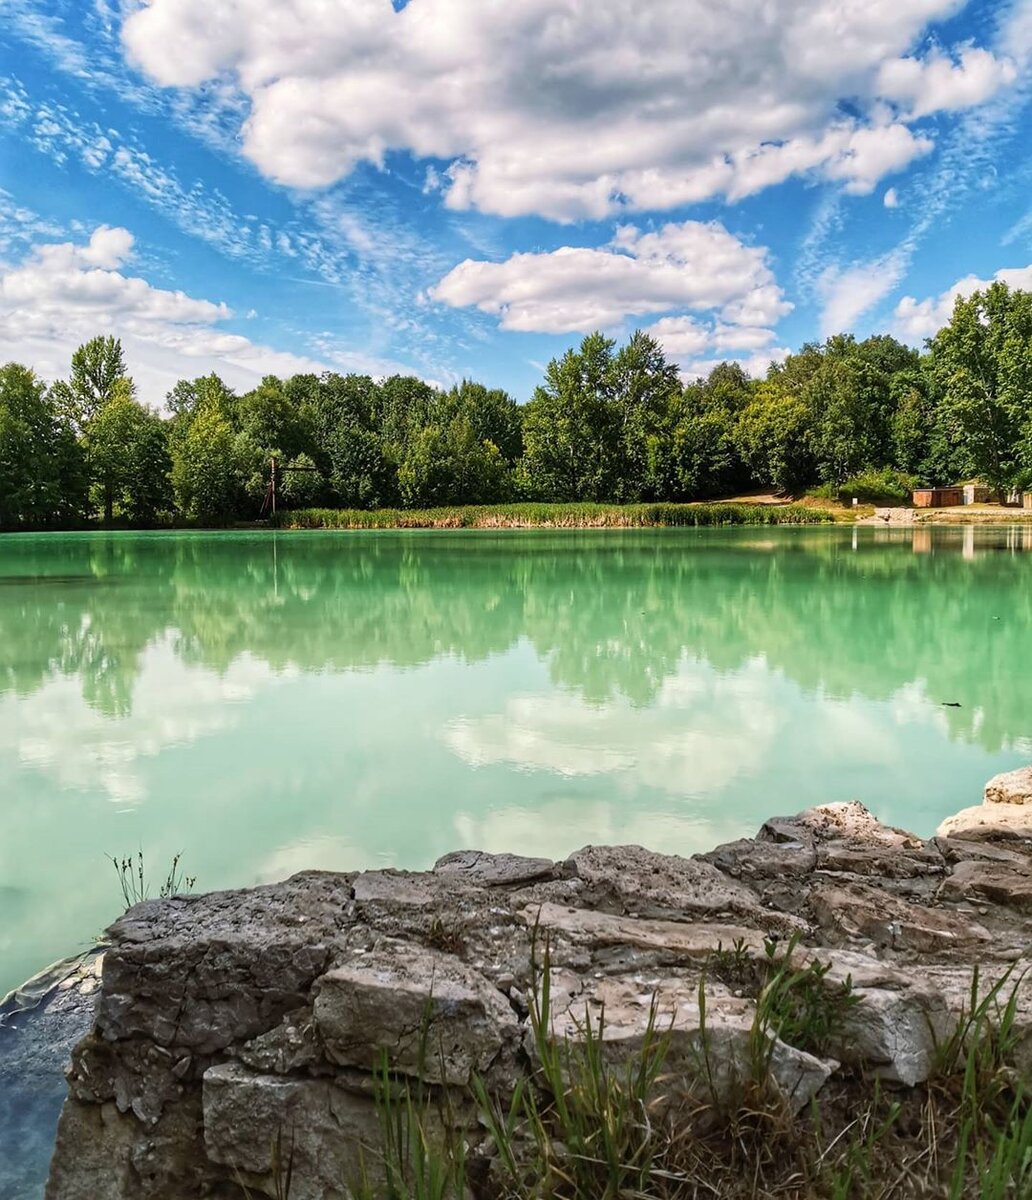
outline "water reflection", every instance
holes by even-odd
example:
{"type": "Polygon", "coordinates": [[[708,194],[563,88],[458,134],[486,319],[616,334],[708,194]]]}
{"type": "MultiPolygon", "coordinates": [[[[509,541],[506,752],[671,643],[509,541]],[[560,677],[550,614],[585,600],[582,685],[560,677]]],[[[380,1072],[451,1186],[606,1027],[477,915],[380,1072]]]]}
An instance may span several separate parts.
{"type": "Polygon", "coordinates": [[[615,532],[584,534],[133,535],[5,538],[0,543],[0,773],[5,829],[0,845],[0,988],[87,939],[111,917],[118,890],[103,855],[144,847],[156,870],[180,849],[205,887],[245,884],[311,866],[351,868],[378,862],[420,866],[459,844],[557,855],[588,841],[637,841],[687,853],[752,830],[768,814],[830,799],[862,798],[886,818],[929,833],[944,814],[974,800],[985,777],[1030,755],[1027,668],[1032,658],[1032,529],[851,529],[615,532]]]}
{"type": "Polygon", "coordinates": [[[133,692],[148,652],[175,656],[182,664],[205,667],[229,681],[245,657],[274,673],[420,666],[446,654],[474,664],[527,640],[547,666],[552,682],[598,705],[622,698],[638,706],[653,704],[686,656],[727,673],[759,657],[809,691],[884,700],[910,681],[925,680],[929,696],[965,703],[951,718],[951,731],[995,750],[1026,734],[1024,673],[1013,669],[1032,648],[1031,528],[957,529],[925,526],[914,529],[618,534],[584,535],[314,535],[9,538],[0,547],[0,691],[28,698],[60,677],[75,680],[88,707],[104,717],[126,719],[147,699],[133,692]]]}

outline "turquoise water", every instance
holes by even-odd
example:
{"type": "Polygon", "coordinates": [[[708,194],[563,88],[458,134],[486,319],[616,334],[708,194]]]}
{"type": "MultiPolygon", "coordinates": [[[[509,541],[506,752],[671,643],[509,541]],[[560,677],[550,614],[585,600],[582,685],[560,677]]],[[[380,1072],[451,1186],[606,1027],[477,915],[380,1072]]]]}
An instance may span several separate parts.
{"type": "Polygon", "coordinates": [[[88,942],[120,909],[118,882],[105,856],[143,851],[156,881],[177,851],[204,890],[271,880],[307,867],[426,866],[449,849],[466,846],[560,856],[587,842],[634,842],[687,854],[754,831],[765,817],[824,801],[859,798],[885,819],[929,835],[944,816],[977,800],[986,777],[1032,758],[1032,529],[820,529],[571,532],[115,534],[8,536],[0,540],[0,990],[88,942]]]}

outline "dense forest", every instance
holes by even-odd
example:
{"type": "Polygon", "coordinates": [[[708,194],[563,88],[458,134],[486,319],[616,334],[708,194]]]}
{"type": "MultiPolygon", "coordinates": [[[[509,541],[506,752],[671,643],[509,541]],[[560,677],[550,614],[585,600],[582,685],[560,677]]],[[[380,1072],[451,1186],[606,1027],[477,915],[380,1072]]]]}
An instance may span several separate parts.
{"type": "Polygon", "coordinates": [[[483,504],[515,500],[635,502],[696,500],[755,489],[902,499],[911,485],[977,477],[999,491],[1032,485],[1032,295],[999,283],[956,302],[950,322],[919,352],[883,334],[865,340],[839,334],[772,365],[763,380],[751,380],[732,362],[687,385],[654,339],[637,331],[623,347],[597,332],[551,363],[530,401],[522,406],[505,392],[470,380],[441,391],[414,377],[321,376],[267,377],[253,390],[237,395],[215,374],[176,383],[160,413],[139,401],[118,339],[98,336],[74,352],[68,379],[47,386],[30,368],[13,362],[0,369],[0,529],[71,528],[93,521],[124,524],[219,523],[256,519],[267,497],[271,459],[280,462],[278,503],[364,508],[483,504]]]}

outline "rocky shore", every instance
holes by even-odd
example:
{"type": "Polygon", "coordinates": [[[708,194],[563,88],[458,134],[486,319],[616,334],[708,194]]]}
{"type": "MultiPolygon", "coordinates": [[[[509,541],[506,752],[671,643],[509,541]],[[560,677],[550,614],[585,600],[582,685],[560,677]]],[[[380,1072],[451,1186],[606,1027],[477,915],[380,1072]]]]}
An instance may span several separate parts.
{"type": "Polygon", "coordinates": [[[755,1045],[757,995],[741,983],[756,966],[791,953],[796,963],[819,962],[821,987],[854,996],[820,1053],[774,1038],[766,1049],[771,1079],[787,1111],[796,1112],[846,1074],[876,1075],[899,1089],[922,1084],[969,1002],[975,967],[985,988],[1006,975],[1015,988],[1013,1067],[1032,1068],[1032,986],[1021,973],[1032,961],[1032,775],[1032,768],[993,780],[984,805],[952,819],[928,841],[881,824],[859,804],[831,805],[767,821],[757,835],[687,860],[634,847],[585,847],[561,862],[460,850],[424,873],[379,870],[350,875],[308,872],[273,886],[142,903],[111,928],[92,1027],[75,1049],[47,1192],[48,1200],[181,1200],[196,1196],[277,1196],[276,1145],[290,1131],[293,1200],[342,1199],[381,1139],[375,1074],[385,1055],[394,1082],[417,1079],[452,1101],[442,1110],[489,1172],[493,1148],[469,1096],[474,1078],[503,1102],[540,1054],[527,1030],[547,947],[551,1036],[575,1043],[600,1032],[611,1062],[634,1053],[657,1023],[669,1032],[668,1074],[684,1091],[730,1092],[747,1073],[755,1045]]]}

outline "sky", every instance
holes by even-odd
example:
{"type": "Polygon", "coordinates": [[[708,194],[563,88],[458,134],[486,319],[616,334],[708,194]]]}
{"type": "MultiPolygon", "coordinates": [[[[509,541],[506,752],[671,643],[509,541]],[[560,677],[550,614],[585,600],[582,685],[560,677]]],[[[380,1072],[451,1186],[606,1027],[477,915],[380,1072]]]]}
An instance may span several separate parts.
{"type": "Polygon", "coordinates": [[[414,374],[442,386],[472,377],[528,400],[547,363],[595,328],[622,339],[639,327],[655,335],[688,379],[727,359],[757,375],[801,343],[841,331],[891,333],[919,347],[948,316],[953,297],[995,278],[1032,288],[1032,0],[394,0],[0,0],[0,360],[28,362],[47,380],[64,376],[75,345],[98,332],[120,335],[142,399],[158,406],[176,379],[214,372],[244,390],[266,375],[325,370],[414,374]]]}

